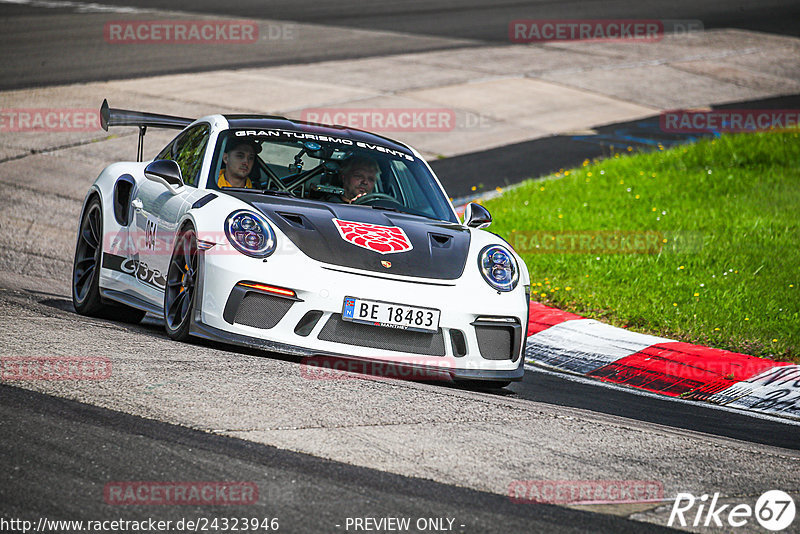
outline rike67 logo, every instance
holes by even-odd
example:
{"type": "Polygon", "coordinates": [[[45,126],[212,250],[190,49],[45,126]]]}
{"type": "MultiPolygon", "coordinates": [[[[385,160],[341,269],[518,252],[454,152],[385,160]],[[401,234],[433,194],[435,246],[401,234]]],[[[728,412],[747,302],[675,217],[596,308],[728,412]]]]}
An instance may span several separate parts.
{"type": "Polygon", "coordinates": [[[402,228],[393,226],[386,226],[350,221],[346,221],[334,218],[333,221],[343,239],[357,246],[383,254],[404,252],[413,249],[412,245],[402,228]]]}
{"type": "Polygon", "coordinates": [[[781,531],[789,527],[794,521],[796,512],[795,503],[791,496],[781,490],[770,490],[762,494],[756,501],[754,507],[746,503],[739,503],[719,504],[720,493],[715,493],[711,496],[705,494],[700,497],[696,497],[689,493],[678,493],[674,502],[667,525],[671,527],[675,525],[686,527],[687,523],[694,527],[732,527],[736,528],[746,526],[754,518],[761,527],[770,531],[781,531]]]}

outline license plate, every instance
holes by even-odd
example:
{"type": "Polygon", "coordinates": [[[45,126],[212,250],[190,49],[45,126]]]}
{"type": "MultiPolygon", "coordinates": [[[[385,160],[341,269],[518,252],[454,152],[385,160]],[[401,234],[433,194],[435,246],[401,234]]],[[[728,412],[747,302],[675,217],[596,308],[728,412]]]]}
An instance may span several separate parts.
{"type": "Polygon", "coordinates": [[[429,333],[438,331],[440,311],[436,309],[426,308],[402,304],[360,299],[352,297],[345,297],[342,315],[343,320],[376,326],[429,333]]]}

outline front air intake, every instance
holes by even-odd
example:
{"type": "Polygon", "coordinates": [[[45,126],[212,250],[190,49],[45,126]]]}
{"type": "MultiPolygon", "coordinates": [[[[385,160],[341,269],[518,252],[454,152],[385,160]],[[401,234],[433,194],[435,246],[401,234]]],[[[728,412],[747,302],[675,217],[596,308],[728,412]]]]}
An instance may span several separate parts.
{"type": "Polygon", "coordinates": [[[345,321],[336,315],[331,315],[317,337],[321,340],[330,341],[350,345],[426,355],[445,356],[445,347],[444,338],[441,328],[435,333],[428,333],[385,328],[345,321]]]}
{"type": "Polygon", "coordinates": [[[522,328],[517,318],[501,317],[479,317],[472,325],[475,329],[480,354],[486,360],[508,360],[515,361],[519,356],[522,337],[522,328]]]}
{"type": "Polygon", "coordinates": [[[285,298],[254,292],[248,292],[244,297],[238,309],[234,318],[234,323],[262,329],[270,329],[277,325],[295,302],[285,298]]]}

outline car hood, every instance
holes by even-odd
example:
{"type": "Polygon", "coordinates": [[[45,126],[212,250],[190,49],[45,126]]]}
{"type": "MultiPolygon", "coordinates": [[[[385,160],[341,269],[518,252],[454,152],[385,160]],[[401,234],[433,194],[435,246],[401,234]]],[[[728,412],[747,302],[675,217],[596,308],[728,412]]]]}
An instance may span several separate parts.
{"type": "Polygon", "coordinates": [[[462,276],[470,244],[470,231],[459,224],[433,220],[418,216],[360,206],[355,206],[277,197],[265,197],[259,194],[237,192],[233,195],[246,202],[262,213],[306,255],[320,262],[351,268],[388,274],[446,280],[453,280],[462,276]],[[386,245],[387,234],[391,243],[386,245]]]}

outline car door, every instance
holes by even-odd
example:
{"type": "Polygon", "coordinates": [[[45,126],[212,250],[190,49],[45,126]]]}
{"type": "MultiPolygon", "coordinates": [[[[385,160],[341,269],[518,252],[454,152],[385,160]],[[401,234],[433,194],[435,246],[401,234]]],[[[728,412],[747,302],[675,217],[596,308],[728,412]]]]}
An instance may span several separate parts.
{"type": "Polygon", "coordinates": [[[198,181],[203,158],[208,143],[210,128],[209,124],[201,123],[183,132],[158,155],[156,159],[170,159],[178,162],[185,185],[177,195],[168,190],[163,184],[146,179],[142,180],[133,201],[135,216],[137,252],[135,262],[140,290],[145,299],[158,306],[163,305],[163,292],[165,287],[167,270],[172,250],[177,221],[187,208],[186,199],[194,193],[198,181]]]}

